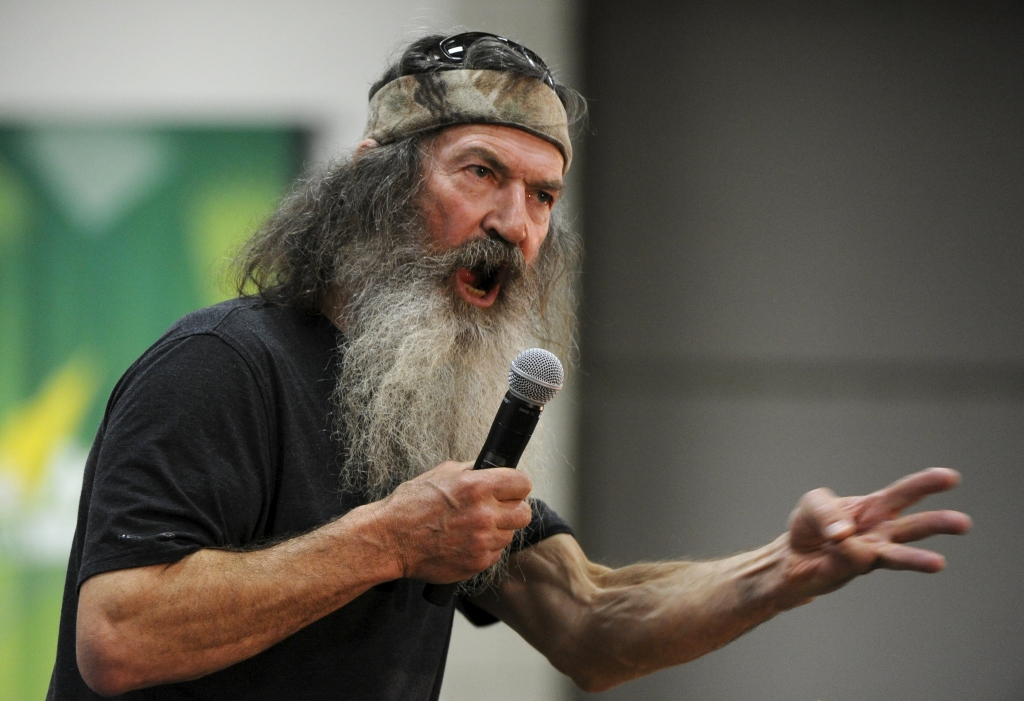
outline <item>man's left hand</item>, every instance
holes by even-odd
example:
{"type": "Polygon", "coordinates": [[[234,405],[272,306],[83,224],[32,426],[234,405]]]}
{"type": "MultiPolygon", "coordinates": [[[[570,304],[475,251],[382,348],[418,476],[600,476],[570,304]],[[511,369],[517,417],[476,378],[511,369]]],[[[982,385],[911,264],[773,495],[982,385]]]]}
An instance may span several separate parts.
{"type": "Polygon", "coordinates": [[[878,568],[935,573],[945,568],[945,558],[937,553],[905,544],[939,534],[964,534],[971,526],[971,519],[961,512],[948,510],[932,511],[901,515],[903,511],[927,496],[953,488],[960,482],[960,474],[948,468],[930,468],[907,476],[880,490],[865,496],[838,497],[828,489],[816,489],[803,496],[790,518],[788,535],[790,554],[785,587],[795,598],[789,605],[796,605],[816,596],[837,589],[854,577],[878,568]]]}

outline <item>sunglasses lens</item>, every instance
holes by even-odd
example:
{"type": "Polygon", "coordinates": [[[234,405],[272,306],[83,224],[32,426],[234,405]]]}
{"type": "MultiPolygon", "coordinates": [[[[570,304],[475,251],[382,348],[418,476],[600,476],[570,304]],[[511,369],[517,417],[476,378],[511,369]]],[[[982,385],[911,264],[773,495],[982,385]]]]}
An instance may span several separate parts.
{"type": "Polygon", "coordinates": [[[470,32],[448,37],[440,42],[439,47],[442,55],[452,61],[457,62],[461,62],[465,60],[466,50],[474,43],[484,37],[490,37],[499,38],[494,35],[488,33],[478,32],[470,32]]]}
{"type": "Polygon", "coordinates": [[[536,67],[546,72],[544,82],[553,88],[554,84],[550,72],[543,60],[534,52],[526,47],[494,34],[483,32],[469,32],[451,36],[440,41],[438,45],[440,57],[453,63],[461,63],[465,60],[467,49],[482,38],[490,38],[502,43],[521,54],[536,67]]]}
{"type": "Polygon", "coordinates": [[[548,68],[542,59],[536,54],[531,51],[530,50],[529,55],[538,67],[548,70],[548,68]]]}

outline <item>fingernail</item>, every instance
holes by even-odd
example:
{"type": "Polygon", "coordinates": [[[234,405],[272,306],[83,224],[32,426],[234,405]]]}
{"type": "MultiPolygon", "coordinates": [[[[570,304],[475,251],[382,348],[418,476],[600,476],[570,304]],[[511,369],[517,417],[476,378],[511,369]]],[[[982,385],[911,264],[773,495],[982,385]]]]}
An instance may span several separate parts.
{"type": "Polygon", "coordinates": [[[842,534],[850,530],[854,526],[849,520],[845,520],[836,521],[825,528],[825,536],[833,541],[842,534]]]}

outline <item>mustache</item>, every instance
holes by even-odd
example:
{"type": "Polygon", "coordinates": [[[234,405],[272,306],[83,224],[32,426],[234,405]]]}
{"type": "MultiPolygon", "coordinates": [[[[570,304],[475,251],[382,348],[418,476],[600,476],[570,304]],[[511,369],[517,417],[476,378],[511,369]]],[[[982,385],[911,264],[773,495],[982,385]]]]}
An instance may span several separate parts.
{"type": "Polygon", "coordinates": [[[517,245],[502,238],[495,233],[484,238],[478,238],[463,243],[447,251],[418,257],[412,264],[420,275],[431,278],[439,282],[448,281],[459,269],[466,268],[476,273],[482,278],[490,277],[501,272],[506,283],[515,282],[527,276],[528,266],[524,254],[517,245]]]}

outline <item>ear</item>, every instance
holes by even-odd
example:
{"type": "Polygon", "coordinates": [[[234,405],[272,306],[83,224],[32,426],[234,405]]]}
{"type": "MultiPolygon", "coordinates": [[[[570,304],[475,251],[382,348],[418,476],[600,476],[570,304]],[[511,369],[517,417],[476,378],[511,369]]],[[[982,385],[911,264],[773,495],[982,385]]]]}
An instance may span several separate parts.
{"type": "Polygon", "coordinates": [[[363,139],[356,147],[355,154],[356,159],[366,151],[366,150],[376,148],[380,146],[379,142],[373,139],[363,139]]]}

